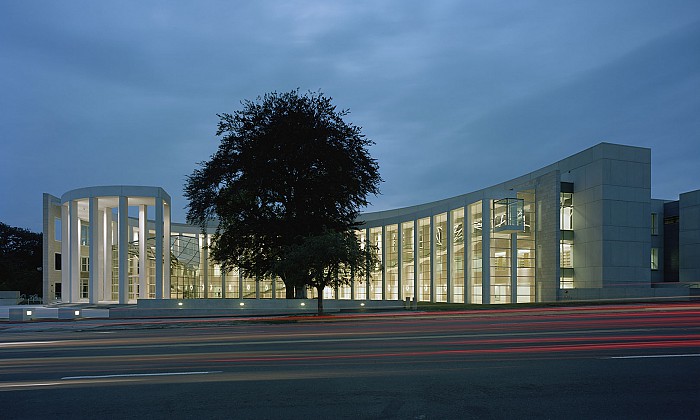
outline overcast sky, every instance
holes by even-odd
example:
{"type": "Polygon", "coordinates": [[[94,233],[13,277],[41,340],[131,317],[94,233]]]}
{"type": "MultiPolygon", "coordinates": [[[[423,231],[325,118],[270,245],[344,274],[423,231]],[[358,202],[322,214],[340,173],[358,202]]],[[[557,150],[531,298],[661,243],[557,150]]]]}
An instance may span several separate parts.
{"type": "Polygon", "coordinates": [[[41,231],[42,192],[59,196],[74,188],[98,185],[161,185],[173,198],[173,222],[184,222],[186,202],[182,195],[185,177],[217,149],[217,113],[233,113],[242,101],[271,91],[322,90],[339,108],[351,109],[347,121],[362,126],[365,134],[377,144],[370,151],[378,161],[384,181],[369,210],[380,210],[417,204],[471,192],[518,176],[604,141],[652,148],[652,197],[676,199],[679,193],[700,188],[700,0],[412,1],[70,1],[0,0],[0,222],[41,231]]]}

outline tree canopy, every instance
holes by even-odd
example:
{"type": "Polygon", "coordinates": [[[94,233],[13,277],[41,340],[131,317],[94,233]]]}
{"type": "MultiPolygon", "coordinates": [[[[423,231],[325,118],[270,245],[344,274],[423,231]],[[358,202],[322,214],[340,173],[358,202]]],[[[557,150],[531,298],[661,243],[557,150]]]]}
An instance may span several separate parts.
{"type": "Polygon", "coordinates": [[[33,232],[26,229],[10,226],[0,222],[0,290],[17,290],[26,295],[42,295],[42,275],[40,270],[42,266],[42,234],[33,232]]]}
{"type": "Polygon", "coordinates": [[[377,163],[369,154],[368,147],[374,143],[363,135],[360,127],[343,121],[350,111],[336,109],[331,99],[318,92],[301,93],[297,90],[284,93],[269,93],[252,101],[242,101],[242,108],[231,114],[219,114],[217,134],[221,142],[217,151],[187,178],[184,195],[189,199],[187,221],[205,227],[216,224],[210,255],[227,270],[237,267],[244,276],[258,278],[279,276],[285,283],[288,297],[293,297],[294,287],[307,284],[308,278],[279,271],[280,263],[294,246],[301,245],[305,238],[322,235],[328,232],[349,232],[357,227],[356,220],[361,208],[368,204],[368,195],[378,194],[381,180],[377,163]]]}

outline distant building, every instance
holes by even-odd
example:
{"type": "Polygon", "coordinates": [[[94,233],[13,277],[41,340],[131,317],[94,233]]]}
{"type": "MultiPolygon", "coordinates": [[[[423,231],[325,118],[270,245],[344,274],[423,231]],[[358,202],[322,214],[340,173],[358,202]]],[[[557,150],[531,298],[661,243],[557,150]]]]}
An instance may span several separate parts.
{"type": "MultiPolygon", "coordinates": [[[[677,201],[651,199],[651,149],[602,143],[553,164],[498,185],[448,199],[400,209],[362,214],[363,229],[356,234],[378,248],[381,265],[349,286],[324,291],[327,299],[398,300],[487,304],[541,302],[569,300],[689,297],[700,283],[700,190],[681,194],[677,201]]],[[[214,229],[205,236],[197,226],[170,222],[170,196],[160,187],[112,186],[76,189],[57,197],[44,193],[44,301],[129,303],[138,299],[199,298],[282,299],[286,295],[281,280],[243,278],[236,272],[224,272],[208,258],[206,246],[214,229]]]]}

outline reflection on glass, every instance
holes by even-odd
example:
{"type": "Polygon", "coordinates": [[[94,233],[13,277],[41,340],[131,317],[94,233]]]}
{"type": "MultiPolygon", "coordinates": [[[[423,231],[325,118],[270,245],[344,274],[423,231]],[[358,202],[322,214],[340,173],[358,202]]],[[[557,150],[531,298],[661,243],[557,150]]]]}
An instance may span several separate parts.
{"type": "Polygon", "coordinates": [[[382,250],[383,246],[382,237],[382,228],[380,227],[370,228],[369,242],[372,246],[372,252],[376,254],[377,262],[370,270],[370,299],[375,300],[382,300],[382,250]]]}
{"type": "MultiPolygon", "coordinates": [[[[356,275],[354,281],[354,292],[355,294],[354,299],[361,300],[365,300],[367,297],[367,285],[366,278],[363,276],[356,275]]],[[[355,233],[359,240],[362,249],[365,249],[367,243],[367,239],[366,235],[365,230],[357,230],[355,233]]]]}
{"type": "Polygon", "coordinates": [[[418,239],[419,243],[418,250],[418,285],[419,289],[418,293],[419,301],[429,302],[430,300],[431,289],[430,280],[430,247],[431,243],[430,226],[430,218],[418,219],[418,239]]]}
{"type": "Polygon", "coordinates": [[[402,296],[404,299],[409,298],[414,299],[414,222],[410,221],[401,224],[402,234],[401,252],[402,256],[402,274],[401,278],[402,296]]]}
{"type": "Polygon", "coordinates": [[[483,259],[482,254],[482,202],[478,201],[469,205],[471,229],[470,253],[471,257],[470,276],[469,276],[471,291],[471,303],[478,304],[482,304],[482,263],[483,259]]]}
{"type": "Polygon", "coordinates": [[[433,276],[435,291],[435,302],[447,302],[447,251],[448,247],[447,226],[447,213],[442,213],[433,217],[434,225],[433,250],[434,248],[433,276]]]}
{"type": "Polygon", "coordinates": [[[398,237],[398,225],[388,225],[385,230],[386,234],[386,260],[385,264],[386,288],[386,300],[398,300],[398,254],[399,250],[398,237]]]}
{"type": "Polygon", "coordinates": [[[452,210],[452,224],[453,240],[451,257],[452,259],[451,265],[452,277],[453,303],[464,303],[464,268],[465,248],[464,237],[464,208],[452,210]]]}
{"type": "Polygon", "coordinates": [[[534,224],[536,219],[535,214],[535,195],[533,190],[518,192],[517,197],[523,200],[523,214],[525,227],[524,231],[517,234],[517,286],[516,291],[517,303],[527,303],[535,301],[535,228],[534,224]]]}

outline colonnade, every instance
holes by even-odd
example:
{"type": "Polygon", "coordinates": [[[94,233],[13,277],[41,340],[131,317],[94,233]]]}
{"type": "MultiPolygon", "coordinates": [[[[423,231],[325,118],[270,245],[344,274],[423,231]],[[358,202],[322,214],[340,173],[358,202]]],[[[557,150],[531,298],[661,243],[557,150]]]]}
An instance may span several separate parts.
{"type": "Polygon", "coordinates": [[[88,300],[89,304],[104,301],[117,301],[121,304],[129,303],[129,243],[138,240],[138,289],[137,298],[149,298],[147,250],[147,240],[152,228],[155,241],[153,252],[155,260],[154,277],[155,299],[170,298],[170,196],[160,187],[110,186],[106,187],[92,187],[69,191],[61,197],[61,236],[62,286],[62,300],[67,303],[88,300]],[[129,207],[138,209],[138,238],[129,236],[129,207]],[[154,221],[148,221],[148,210],[151,206],[154,212],[154,221]],[[88,272],[87,282],[80,274],[88,272]],[[117,266],[113,266],[115,249],[117,266]]]}

